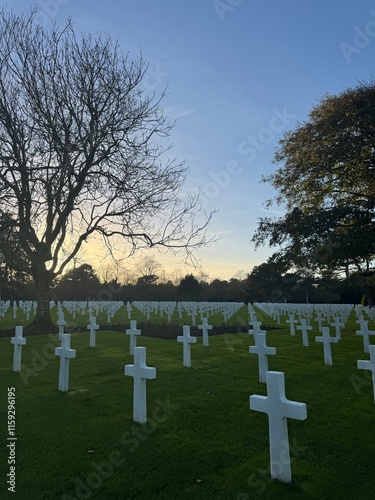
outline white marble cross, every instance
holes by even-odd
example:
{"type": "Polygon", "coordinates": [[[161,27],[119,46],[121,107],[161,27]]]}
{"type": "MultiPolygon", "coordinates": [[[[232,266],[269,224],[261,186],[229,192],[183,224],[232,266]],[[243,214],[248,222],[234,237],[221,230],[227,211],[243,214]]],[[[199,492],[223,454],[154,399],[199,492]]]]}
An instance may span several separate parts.
{"type": "Polygon", "coordinates": [[[156,379],[156,368],[146,366],[146,347],[135,347],[134,352],[134,365],[125,365],[125,375],[132,376],[134,380],[133,409],[133,421],[142,424],[147,423],[147,410],[146,387],[146,379],[156,379]]]}
{"type": "Polygon", "coordinates": [[[339,339],[336,337],[331,337],[330,335],[330,331],[329,327],[322,327],[322,336],[316,336],[314,341],[318,342],[323,343],[324,347],[324,361],[325,365],[330,366],[332,366],[333,362],[332,361],[332,355],[331,344],[333,343],[337,343],[339,339]]]}
{"type": "Polygon", "coordinates": [[[318,323],[318,329],[320,333],[322,330],[322,328],[323,324],[322,326],[323,320],[322,313],[318,311],[316,314],[316,318],[315,318],[318,323]]]}
{"type": "Polygon", "coordinates": [[[15,372],[21,372],[21,368],[22,346],[26,344],[26,339],[22,337],[23,333],[23,326],[16,326],[15,331],[15,337],[11,337],[11,343],[14,344],[13,368],[14,373],[15,372]]]}
{"type": "Polygon", "coordinates": [[[59,340],[61,340],[61,337],[64,333],[64,327],[66,326],[67,322],[64,318],[64,314],[63,311],[59,310],[58,313],[58,317],[57,324],[59,328],[58,335],[59,340]]]}
{"type": "Polygon", "coordinates": [[[285,396],[285,381],[283,372],[268,371],[266,375],[267,385],[267,397],[258,395],[254,395],[250,396],[250,409],[262,412],[267,413],[269,418],[269,431],[271,474],[271,478],[277,479],[285,483],[291,483],[291,470],[289,444],[287,424],[287,418],[302,420],[307,418],[306,404],[288,400],[285,396]]]}
{"type": "Polygon", "coordinates": [[[190,336],[190,326],[183,326],[183,335],[177,337],[177,341],[183,343],[183,366],[187,367],[191,367],[191,351],[190,344],[192,343],[196,343],[198,338],[190,336]]]}
{"type": "Polygon", "coordinates": [[[141,330],[137,329],[137,321],[135,320],[131,320],[130,323],[130,329],[127,329],[126,332],[127,335],[130,335],[130,355],[134,355],[134,349],[136,346],[136,336],[141,335],[141,330]]]}
{"type": "Polygon", "coordinates": [[[262,333],[258,332],[254,337],[256,345],[249,347],[249,352],[253,353],[258,355],[259,371],[259,382],[266,383],[266,373],[268,370],[268,360],[267,356],[276,354],[276,347],[268,347],[266,344],[266,333],[262,333]]]}
{"type": "Polygon", "coordinates": [[[289,320],[285,320],[287,321],[285,322],[290,324],[290,332],[291,336],[295,336],[295,324],[298,323],[298,320],[294,319],[294,314],[290,314],[289,316],[289,320]]]}
{"type": "Polygon", "coordinates": [[[262,323],[259,321],[255,321],[255,320],[253,321],[249,321],[249,325],[253,327],[253,328],[248,330],[249,335],[253,335],[259,333],[265,333],[267,332],[260,329],[262,323]]]}
{"type": "Polygon", "coordinates": [[[70,346],[71,334],[63,334],[61,338],[61,347],[55,348],[55,355],[60,357],[60,364],[59,375],[58,390],[62,392],[68,391],[69,381],[69,360],[76,357],[76,350],[71,349],[70,346]]]}
{"type": "Polygon", "coordinates": [[[249,325],[250,323],[251,322],[257,321],[257,314],[254,312],[249,311],[250,316],[250,320],[249,325]]]}
{"type": "Polygon", "coordinates": [[[369,370],[372,372],[373,393],[374,399],[374,404],[375,402],[375,345],[370,345],[369,348],[370,356],[370,360],[359,360],[357,361],[357,365],[358,369],[369,370]]]}
{"type": "Polygon", "coordinates": [[[368,328],[368,321],[364,320],[360,322],[360,325],[361,329],[356,331],[357,336],[358,335],[362,335],[363,337],[364,348],[364,352],[367,353],[369,352],[369,344],[370,346],[369,340],[369,336],[371,335],[375,335],[375,331],[369,331],[368,328]]]}
{"type": "Polygon", "coordinates": [[[297,326],[297,330],[301,330],[302,332],[302,338],[303,346],[309,346],[308,333],[309,330],[312,330],[312,326],[308,326],[306,320],[307,319],[301,319],[301,325],[299,326],[297,326]]]}
{"type": "Polygon", "coordinates": [[[94,316],[90,316],[90,324],[87,325],[87,329],[91,332],[90,333],[89,347],[95,347],[96,345],[96,330],[100,329],[99,328],[99,325],[96,324],[96,317],[94,316]]]}
{"type": "Polygon", "coordinates": [[[14,299],[13,304],[13,319],[16,320],[17,318],[17,303],[14,299]]]}
{"type": "Polygon", "coordinates": [[[341,340],[341,328],[345,326],[345,324],[341,322],[339,315],[334,317],[334,322],[329,325],[335,327],[336,337],[339,340],[341,340]]]}
{"type": "Polygon", "coordinates": [[[126,306],[127,310],[128,319],[132,319],[131,318],[132,305],[130,301],[128,301],[126,306]]]}
{"type": "Polygon", "coordinates": [[[365,322],[363,314],[359,314],[358,317],[358,318],[355,322],[359,324],[360,325],[364,320],[365,322]]]}
{"type": "Polygon", "coordinates": [[[198,328],[203,330],[202,331],[203,341],[203,346],[209,346],[208,331],[208,330],[212,330],[212,325],[209,325],[208,322],[207,317],[202,317],[202,325],[199,325],[198,328]]]}

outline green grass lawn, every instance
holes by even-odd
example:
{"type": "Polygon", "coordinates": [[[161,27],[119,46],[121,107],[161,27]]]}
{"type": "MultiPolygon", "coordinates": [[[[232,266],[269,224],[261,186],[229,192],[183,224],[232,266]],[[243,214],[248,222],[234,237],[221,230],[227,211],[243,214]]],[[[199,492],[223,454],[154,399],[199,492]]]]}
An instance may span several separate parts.
{"type": "Polygon", "coordinates": [[[78,354],[70,363],[69,393],[57,392],[59,360],[54,354],[58,335],[29,336],[23,349],[21,374],[12,372],[13,347],[9,338],[0,338],[0,433],[2,445],[0,449],[0,497],[27,500],[60,499],[174,499],[339,499],[372,499],[375,491],[375,409],[370,373],[357,369],[357,360],[370,358],[363,351],[363,339],[355,335],[356,327],[353,314],[339,344],[333,345],[333,367],[325,367],[323,360],[323,346],[312,341],[319,331],[309,332],[310,347],[303,347],[300,333],[291,338],[288,328],[268,331],[266,344],[277,347],[277,356],[269,356],[269,369],[285,372],[286,398],[307,404],[307,419],[303,421],[288,420],[293,482],[289,486],[270,479],[268,415],[249,410],[249,395],[266,393],[266,385],[258,383],[258,358],[247,351],[253,340],[247,333],[211,336],[209,347],[202,347],[201,338],[192,347],[192,368],[182,367],[182,345],[173,340],[137,337],[137,345],[147,347],[147,365],[156,367],[157,379],[147,381],[148,423],[142,426],[132,421],[133,378],[124,376],[124,364],[132,364],[128,336],[118,332],[97,331],[97,347],[89,348],[89,333],[72,334],[71,346],[78,354]],[[9,471],[7,441],[7,387],[14,387],[16,394],[16,493],[7,492],[6,475],[9,471]]]}

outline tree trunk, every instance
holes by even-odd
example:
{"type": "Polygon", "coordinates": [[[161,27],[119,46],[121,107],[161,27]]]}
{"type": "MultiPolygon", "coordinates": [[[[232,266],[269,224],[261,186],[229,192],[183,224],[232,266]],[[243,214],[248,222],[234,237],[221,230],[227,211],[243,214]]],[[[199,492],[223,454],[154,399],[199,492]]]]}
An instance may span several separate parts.
{"type": "Polygon", "coordinates": [[[50,302],[52,298],[52,278],[51,274],[47,269],[44,261],[38,261],[35,267],[34,280],[36,288],[37,300],[37,310],[36,315],[33,321],[26,329],[26,332],[46,334],[56,331],[56,327],[51,319],[50,308],[50,302]]]}

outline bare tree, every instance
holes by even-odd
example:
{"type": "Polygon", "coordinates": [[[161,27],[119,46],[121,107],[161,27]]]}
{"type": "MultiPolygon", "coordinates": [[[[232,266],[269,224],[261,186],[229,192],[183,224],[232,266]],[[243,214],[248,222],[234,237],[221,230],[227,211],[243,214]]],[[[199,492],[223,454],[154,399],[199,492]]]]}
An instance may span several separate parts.
{"type": "Polygon", "coordinates": [[[34,327],[40,330],[51,328],[49,305],[51,284],[79,252],[83,243],[95,233],[101,235],[109,251],[121,243],[129,256],[138,248],[160,246],[176,251],[183,250],[188,258],[193,250],[210,242],[207,231],[211,215],[201,211],[198,196],[180,195],[187,171],[186,165],[166,157],[170,145],[164,145],[173,125],[167,121],[160,107],[163,96],[148,95],[142,84],[148,67],[141,56],[132,61],[108,35],[76,35],[70,19],[62,30],[55,25],[49,32],[36,22],[36,11],[19,16],[2,8],[0,15],[0,232],[11,231],[16,235],[23,259],[16,259],[14,266],[32,276],[38,289],[38,309],[34,327]]]}
{"type": "Polygon", "coordinates": [[[159,275],[159,271],[161,271],[163,266],[159,263],[154,256],[143,256],[134,266],[134,268],[138,277],[155,275],[159,275]]]}
{"type": "Polygon", "coordinates": [[[174,284],[172,285],[178,286],[180,282],[183,277],[183,272],[181,268],[174,268],[169,274],[169,280],[174,284]]]}

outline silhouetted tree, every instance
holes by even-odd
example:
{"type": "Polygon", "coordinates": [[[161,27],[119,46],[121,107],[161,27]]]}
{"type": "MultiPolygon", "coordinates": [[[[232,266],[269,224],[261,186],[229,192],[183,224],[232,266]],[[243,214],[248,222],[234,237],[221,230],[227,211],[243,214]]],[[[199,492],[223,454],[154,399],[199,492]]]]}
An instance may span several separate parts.
{"type": "Polygon", "coordinates": [[[88,264],[83,264],[78,267],[70,270],[61,277],[56,284],[54,291],[55,298],[58,300],[97,300],[97,297],[100,286],[100,281],[92,266],[88,264]]]}
{"type": "Polygon", "coordinates": [[[179,299],[187,301],[191,300],[196,301],[200,300],[202,290],[202,286],[197,279],[193,274],[187,274],[180,282],[177,292],[179,299]]]}
{"type": "MultiPolygon", "coordinates": [[[[38,309],[33,329],[47,331],[52,325],[49,308],[52,282],[76,256],[84,243],[95,233],[101,236],[110,252],[123,241],[128,255],[141,247],[165,247],[174,252],[184,250],[188,259],[194,249],[208,243],[206,229],[210,219],[200,208],[199,195],[179,196],[187,171],[186,165],[164,157],[169,146],[162,146],[155,141],[168,136],[173,126],[166,121],[160,106],[164,93],[158,98],[145,92],[143,82],[147,69],[142,57],[131,61],[108,36],[77,35],[70,20],[62,30],[55,26],[49,31],[36,21],[36,11],[19,16],[3,8],[0,12],[0,233],[6,228],[16,234],[22,253],[27,258],[19,270],[29,274],[34,279],[38,296],[38,309]],[[9,216],[4,226],[3,214],[9,216]]],[[[6,262],[12,268],[12,259],[6,262]]]]}

